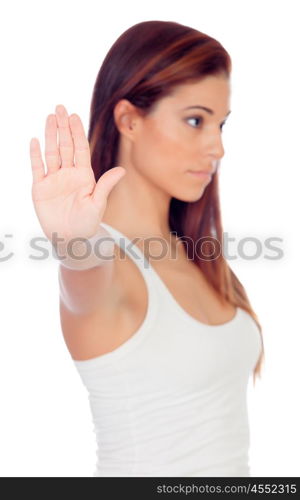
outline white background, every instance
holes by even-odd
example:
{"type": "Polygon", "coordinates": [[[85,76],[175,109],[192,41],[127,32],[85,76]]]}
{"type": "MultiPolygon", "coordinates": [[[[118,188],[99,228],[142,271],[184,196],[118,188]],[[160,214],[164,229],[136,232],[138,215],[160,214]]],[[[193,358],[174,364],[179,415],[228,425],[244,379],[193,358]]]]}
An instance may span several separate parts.
{"type": "MultiPolygon", "coordinates": [[[[87,395],[64,343],[60,327],[57,272],[58,262],[50,255],[48,259],[34,260],[31,256],[41,255],[28,246],[32,237],[44,237],[35,214],[31,198],[32,179],[29,154],[29,142],[32,137],[39,137],[43,153],[45,118],[60,103],[65,105],[69,113],[78,112],[87,130],[92,87],[103,59],[117,37],[132,25],[147,20],[175,21],[193,27],[218,39],[230,54],[233,60],[231,114],[224,128],[225,155],[221,163],[220,184],[224,230],[237,239],[255,236],[262,244],[262,253],[254,261],[238,258],[229,262],[245,287],[264,329],[266,360],[262,377],[253,388],[249,385],[249,414],[251,430],[250,466],[252,476],[300,476],[299,448],[299,349],[300,345],[299,296],[299,126],[299,31],[296,1],[192,1],[110,2],[65,0],[37,1],[7,1],[1,12],[0,30],[1,64],[0,120],[1,130],[0,205],[0,280],[1,327],[0,348],[1,417],[0,434],[0,476],[92,476],[96,459],[96,447],[87,395]],[[271,237],[282,238],[276,245],[284,251],[281,260],[267,260],[275,254],[265,246],[265,240],[271,237]]],[[[243,249],[250,255],[256,250],[250,245],[243,249]]],[[[233,243],[230,254],[237,254],[233,243]]],[[[50,244],[42,244],[50,252],[50,244]]]]}

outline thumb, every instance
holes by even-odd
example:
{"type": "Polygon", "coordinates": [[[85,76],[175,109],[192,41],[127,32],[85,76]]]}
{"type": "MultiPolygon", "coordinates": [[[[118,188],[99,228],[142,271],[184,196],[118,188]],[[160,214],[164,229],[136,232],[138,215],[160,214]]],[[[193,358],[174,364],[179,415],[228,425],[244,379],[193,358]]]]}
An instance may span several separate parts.
{"type": "Polygon", "coordinates": [[[126,173],[125,167],[114,167],[105,172],[98,180],[94,189],[93,195],[92,195],[94,203],[99,207],[105,202],[106,202],[109,195],[113,188],[117,183],[126,173]]]}

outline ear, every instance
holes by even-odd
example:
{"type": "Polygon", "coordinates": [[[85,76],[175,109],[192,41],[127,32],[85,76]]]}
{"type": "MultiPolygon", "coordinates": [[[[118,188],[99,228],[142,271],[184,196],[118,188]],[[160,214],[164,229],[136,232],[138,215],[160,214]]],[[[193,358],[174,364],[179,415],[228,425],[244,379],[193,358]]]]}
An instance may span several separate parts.
{"type": "Polygon", "coordinates": [[[115,106],[113,114],[114,114],[114,118],[115,124],[120,133],[126,136],[130,136],[134,129],[138,115],[136,108],[132,103],[126,99],[121,99],[115,106]]]}

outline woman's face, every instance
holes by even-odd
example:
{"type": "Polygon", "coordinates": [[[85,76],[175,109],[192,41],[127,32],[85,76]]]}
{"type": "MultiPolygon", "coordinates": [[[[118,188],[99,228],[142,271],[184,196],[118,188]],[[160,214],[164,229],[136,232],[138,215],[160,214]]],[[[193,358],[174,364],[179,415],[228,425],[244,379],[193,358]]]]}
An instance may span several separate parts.
{"type": "Polygon", "coordinates": [[[228,78],[224,76],[209,76],[196,83],[190,83],[177,86],[171,95],[159,100],[150,114],[146,116],[135,115],[133,120],[134,124],[130,144],[129,154],[131,166],[147,181],[165,192],[170,196],[185,201],[196,201],[201,197],[205,188],[211,181],[211,175],[195,175],[190,171],[208,171],[213,174],[216,169],[216,162],[223,157],[224,153],[221,134],[224,122],[230,111],[229,106],[230,87],[228,78]],[[208,109],[203,110],[200,105],[208,109]]]}

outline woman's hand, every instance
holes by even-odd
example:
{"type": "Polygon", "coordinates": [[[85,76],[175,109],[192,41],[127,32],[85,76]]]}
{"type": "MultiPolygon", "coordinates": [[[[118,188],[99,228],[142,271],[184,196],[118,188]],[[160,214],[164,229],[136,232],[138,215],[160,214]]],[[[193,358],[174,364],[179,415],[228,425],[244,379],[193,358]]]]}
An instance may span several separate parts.
{"type": "Polygon", "coordinates": [[[72,238],[80,237],[85,238],[90,238],[96,233],[105,211],[109,193],[127,171],[122,167],[115,167],[104,173],[96,184],[91,162],[89,144],[80,118],[77,114],[73,114],[69,117],[63,105],[57,105],[55,114],[48,115],[45,130],[45,159],[47,167],[47,173],[45,170],[38,139],[33,138],[30,143],[30,154],[33,178],[32,191],[32,198],[38,219],[47,238],[51,241],[55,232],[57,237],[62,238],[67,242],[72,238]],[[57,130],[58,128],[59,144],[57,144],[57,130]]]}

